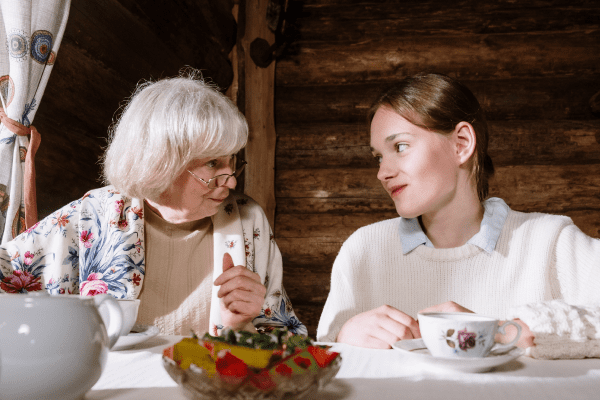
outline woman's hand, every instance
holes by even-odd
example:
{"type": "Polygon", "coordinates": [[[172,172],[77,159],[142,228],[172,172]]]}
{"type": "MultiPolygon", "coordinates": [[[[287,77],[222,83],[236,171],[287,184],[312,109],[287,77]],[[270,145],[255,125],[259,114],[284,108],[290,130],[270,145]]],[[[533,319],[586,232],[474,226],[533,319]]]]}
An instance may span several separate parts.
{"type": "Polygon", "coordinates": [[[387,349],[391,348],[391,345],[400,340],[419,338],[421,337],[418,324],[412,317],[388,305],[384,305],[377,308],[357,315],[348,320],[343,326],[337,338],[337,342],[345,343],[361,347],[387,349]]]}
{"type": "Polygon", "coordinates": [[[263,305],[266,292],[266,288],[261,282],[259,275],[250,271],[242,265],[234,266],[231,256],[226,252],[223,259],[223,273],[214,281],[214,285],[221,286],[218,292],[218,297],[222,299],[221,310],[221,315],[222,323],[224,327],[228,326],[234,329],[240,329],[249,330],[252,320],[259,315],[263,305]]]}

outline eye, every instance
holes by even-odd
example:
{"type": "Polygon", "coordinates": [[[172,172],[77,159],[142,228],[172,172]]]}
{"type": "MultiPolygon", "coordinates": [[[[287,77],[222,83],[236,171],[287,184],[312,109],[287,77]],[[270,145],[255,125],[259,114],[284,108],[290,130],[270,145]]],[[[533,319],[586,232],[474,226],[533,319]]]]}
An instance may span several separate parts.
{"type": "Polygon", "coordinates": [[[213,159],[205,163],[205,167],[206,166],[210,168],[214,168],[217,167],[218,163],[218,160],[213,159]]]}
{"type": "Polygon", "coordinates": [[[381,164],[382,160],[382,156],[378,155],[373,155],[373,159],[375,160],[378,165],[381,164]]]}
{"type": "Polygon", "coordinates": [[[403,152],[408,146],[408,144],[404,143],[398,143],[394,145],[397,152],[403,152]]]}

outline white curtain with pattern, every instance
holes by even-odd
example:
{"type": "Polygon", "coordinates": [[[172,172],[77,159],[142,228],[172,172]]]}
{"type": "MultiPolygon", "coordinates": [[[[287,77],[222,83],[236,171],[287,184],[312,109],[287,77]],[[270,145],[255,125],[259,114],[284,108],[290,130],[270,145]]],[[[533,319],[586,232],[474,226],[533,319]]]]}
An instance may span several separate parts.
{"type": "Polygon", "coordinates": [[[67,22],[71,0],[0,0],[0,191],[0,234],[2,244],[12,239],[26,228],[37,222],[37,211],[35,195],[35,173],[33,157],[39,144],[40,136],[32,125],[33,120],[39,105],[56,58],[67,22]]]}

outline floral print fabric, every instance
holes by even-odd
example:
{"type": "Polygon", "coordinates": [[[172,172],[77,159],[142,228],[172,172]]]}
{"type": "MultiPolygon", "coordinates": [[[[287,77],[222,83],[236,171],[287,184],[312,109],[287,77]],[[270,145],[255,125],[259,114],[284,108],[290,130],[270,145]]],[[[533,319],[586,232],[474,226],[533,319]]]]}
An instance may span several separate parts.
{"type": "MultiPolygon", "coordinates": [[[[12,293],[23,293],[45,289],[52,294],[80,294],[86,296],[107,293],[117,298],[137,298],[142,288],[145,270],[144,231],[144,205],[142,200],[127,198],[110,187],[90,191],[79,200],[74,201],[50,215],[14,239],[0,247],[0,291],[12,293]]],[[[262,311],[253,321],[255,326],[265,328],[286,327],[292,332],[306,335],[307,331],[294,314],[291,303],[282,286],[282,266],[281,255],[275,243],[267,220],[259,205],[246,196],[232,192],[213,218],[215,256],[230,252],[236,265],[242,264],[260,276],[267,289],[267,293],[262,311]]],[[[216,307],[211,307],[211,319],[217,326],[221,316],[217,314],[219,299],[213,289],[212,302],[216,307]]],[[[223,268],[215,265],[215,279],[223,268]]]]}

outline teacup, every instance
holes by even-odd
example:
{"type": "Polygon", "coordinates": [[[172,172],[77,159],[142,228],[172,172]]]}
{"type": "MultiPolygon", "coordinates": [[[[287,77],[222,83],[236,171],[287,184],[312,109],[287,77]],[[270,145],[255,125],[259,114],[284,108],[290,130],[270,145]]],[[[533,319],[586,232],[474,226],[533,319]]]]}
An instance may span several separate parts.
{"type": "Polygon", "coordinates": [[[454,312],[434,312],[430,313],[419,313],[418,318],[421,335],[427,348],[433,356],[449,358],[475,358],[488,356],[490,351],[501,352],[511,349],[517,342],[521,333],[521,327],[513,321],[507,321],[501,325],[499,320],[493,318],[472,313],[454,312]],[[495,339],[497,332],[505,336],[505,328],[508,324],[517,327],[517,336],[507,344],[496,344],[495,339]]]}
{"type": "Polygon", "coordinates": [[[123,323],[122,328],[120,332],[120,336],[124,336],[128,335],[135,324],[137,319],[138,312],[140,301],[139,299],[116,299],[122,311],[123,315],[123,323]]]}

